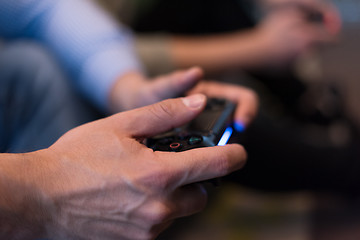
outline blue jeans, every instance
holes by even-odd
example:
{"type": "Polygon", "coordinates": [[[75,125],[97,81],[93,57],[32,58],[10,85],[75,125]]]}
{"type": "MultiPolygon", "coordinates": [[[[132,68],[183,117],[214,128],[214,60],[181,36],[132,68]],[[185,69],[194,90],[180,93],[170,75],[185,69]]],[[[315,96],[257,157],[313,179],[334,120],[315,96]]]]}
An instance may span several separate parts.
{"type": "Polygon", "coordinates": [[[48,147],[67,131],[79,125],[99,118],[100,114],[85,100],[80,95],[74,88],[63,70],[46,50],[37,44],[30,42],[17,42],[6,44],[0,51],[0,152],[10,152],[15,153],[33,151],[48,147]]]}

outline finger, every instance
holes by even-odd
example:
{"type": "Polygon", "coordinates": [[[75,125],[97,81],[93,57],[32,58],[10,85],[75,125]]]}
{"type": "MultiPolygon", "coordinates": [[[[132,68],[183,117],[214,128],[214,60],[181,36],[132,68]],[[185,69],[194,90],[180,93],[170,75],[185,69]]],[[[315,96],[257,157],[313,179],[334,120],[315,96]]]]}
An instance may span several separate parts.
{"type": "Polygon", "coordinates": [[[327,7],[328,7],[324,14],[324,24],[329,32],[331,34],[335,36],[336,35],[340,32],[342,27],[342,23],[339,11],[338,10],[334,5],[329,4],[327,7]]]}
{"type": "Polygon", "coordinates": [[[192,184],[183,186],[173,189],[168,195],[164,196],[158,196],[160,198],[150,203],[145,209],[141,209],[141,214],[137,214],[130,217],[139,220],[137,223],[139,227],[144,226],[150,223],[153,225],[158,225],[169,222],[180,217],[188,216],[196,213],[204,209],[206,205],[207,201],[207,192],[202,184],[192,184]]]}
{"type": "Polygon", "coordinates": [[[259,102],[257,94],[253,90],[243,87],[237,85],[221,83],[213,82],[205,82],[198,84],[199,85],[190,92],[192,93],[199,92],[205,94],[210,97],[215,97],[226,98],[231,101],[237,104],[234,117],[235,126],[241,126],[246,127],[253,120],[257,113],[258,109],[259,102]]]}
{"type": "Polygon", "coordinates": [[[182,71],[178,71],[171,74],[159,77],[155,79],[149,83],[148,93],[151,94],[150,98],[155,100],[154,102],[160,101],[165,99],[170,98],[178,97],[182,95],[200,81],[203,75],[203,71],[198,67],[194,67],[187,70],[182,71]]]}
{"type": "Polygon", "coordinates": [[[236,124],[234,125],[239,127],[236,129],[240,131],[239,126],[244,125],[244,127],[248,126],[253,119],[254,119],[257,114],[259,102],[257,94],[253,91],[249,89],[243,89],[245,90],[238,94],[236,100],[234,96],[234,101],[238,102],[237,103],[237,107],[235,113],[234,119],[235,123],[236,124]]]}
{"type": "Polygon", "coordinates": [[[194,149],[182,152],[175,153],[159,152],[155,152],[163,164],[167,164],[167,168],[169,171],[169,182],[173,187],[177,187],[192,183],[199,182],[224,176],[241,168],[246,162],[247,155],[243,147],[237,144],[227,144],[229,145],[222,146],[210,147],[194,149]]]}
{"type": "Polygon", "coordinates": [[[114,123],[119,126],[122,131],[133,137],[150,137],[167,131],[171,129],[185,124],[197,116],[203,109],[206,103],[206,97],[200,93],[183,98],[171,99],[141,108],[119,114],[116,118],[113,119],[114,123]]]}
{"type": "Polygon", "coordinates": [[[153,226],[151,230],[151,235],[149,236],[153,236],[155,237],[150,239],[156,239],[158,236],[159,235],[164,231],[171,226],[174,220],[166,222],[165,222],[158,225],[153,226]]]}
{"type": "Polygon", "coordinates": [[[173,219],[192,215],[201,211],[206,207],[208,197],[206,190],[202,184],[191,184],[179,188],[175,190],[173,194],[171,195],[169,203],[173,206],[174,211],[172,217],[173,219]]]}
{"type": "Polygon", "coordinates": [[[178,218],[192,215],[199,212],[204,209],[207,203],[208,196],[206,190],[202,184],[192,184],[177,188],[165,198],[161,197],[159,200],[152,202],[150,206],[147,207],[145,211],[142,211],[140,215],[131,215],[132,220],[137,227],[145,232],[149,231],[147,226],[151,223],[152,227],[150,231],[153,235],[157,235],[169,226],[172,222],[174,220],[178,218]]]}

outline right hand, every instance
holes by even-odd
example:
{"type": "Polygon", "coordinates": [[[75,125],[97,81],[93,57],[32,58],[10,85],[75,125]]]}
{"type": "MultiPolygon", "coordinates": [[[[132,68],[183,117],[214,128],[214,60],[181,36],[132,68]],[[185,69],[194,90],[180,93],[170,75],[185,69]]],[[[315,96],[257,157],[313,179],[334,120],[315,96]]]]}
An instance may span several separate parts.
{"type": "Polygon", "coordinates": [[[201,148],[178,153],[170,152],[154,152],[141,143],[142,140],[184,124],[194,118],[205,106],[205,95],[197,94],[184,98],[167,100],[145,107],[122,113],[75,128],[67,133],[48,149],[38,152],[44,161],[39,161],[36,172],[40,177],[36,183],[49,207],[43,211],[51,216],[47,224],[48,236],[55,239],[153,239],[175,219],[195,213],[204,208],[207,198],[206,193],[201,184],[193,184],[209,179],[223,176],[242,167],[247,156],[242,146],[233,143],[222,147],[201,148]]]}
{"type": "Polygon", "coordinates": [[[341,28],[341,23],[339,15],[336,8],[330,4],[320,0],[282,0],[272,1],[268,0],[267,4],[265,8],[266,16],[255,30],[257,37],[261,43],[259,48],[263,53],[267,64],[281,64],[294,59],[298,56],[308,51],[313,47],[319,44],[329,43],[335,40],[341,28]],[[324,23],[316,23],[312,22],[307,19],[304,11],[299,6],[313,10],[322,14],[324,19],[324,23]]]}

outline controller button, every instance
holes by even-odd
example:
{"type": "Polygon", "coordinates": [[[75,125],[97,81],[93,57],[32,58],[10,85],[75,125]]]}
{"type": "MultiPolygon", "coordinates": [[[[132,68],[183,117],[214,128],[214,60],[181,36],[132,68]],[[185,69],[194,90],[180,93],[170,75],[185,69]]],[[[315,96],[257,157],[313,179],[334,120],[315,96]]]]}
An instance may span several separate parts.
{"type": "Polygon", "coordinates": [[[191,136],[188,141],[189,145],[195,145],[201,143],[203,140],[204,139],[200,136],[191,136]]]}
{"type": "Polygon", "coordinates": [[[177,151],[181,149],[182,145],[181,143],[175,142],[173,144],[172,142],[169,146],[171,151],[177,151]]]}

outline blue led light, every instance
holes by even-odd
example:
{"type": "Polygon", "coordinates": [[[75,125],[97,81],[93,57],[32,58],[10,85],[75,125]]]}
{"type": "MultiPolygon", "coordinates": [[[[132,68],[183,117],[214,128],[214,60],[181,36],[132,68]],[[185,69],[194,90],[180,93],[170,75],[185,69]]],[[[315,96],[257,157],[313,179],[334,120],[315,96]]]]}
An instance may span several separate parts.
{"type": "Polygon", "coordinates": [[[245,124],[241,122],[237,121],[238,122],[234,122],[234,129],[238,132],[243,132],[245,129],[245,124]]]}
{"type": "Polygon", "coordinates": [[[233,132],[233,128],[232,127],[228,127],[224,132],[224,133],[219,142],[217,145],[219,146],[223,146],[226,145],[231,136],[233,132]]]}

